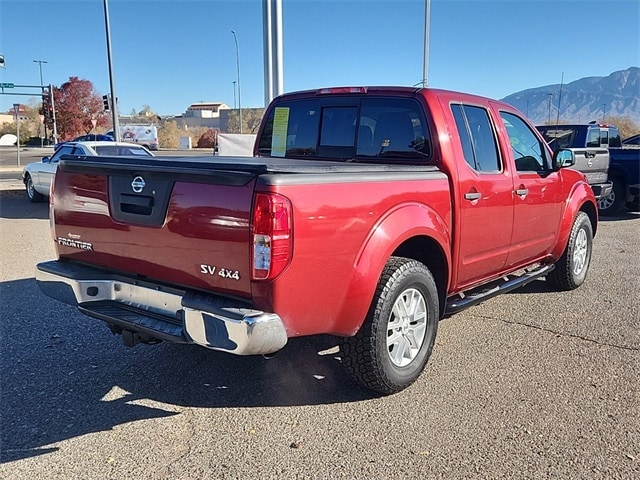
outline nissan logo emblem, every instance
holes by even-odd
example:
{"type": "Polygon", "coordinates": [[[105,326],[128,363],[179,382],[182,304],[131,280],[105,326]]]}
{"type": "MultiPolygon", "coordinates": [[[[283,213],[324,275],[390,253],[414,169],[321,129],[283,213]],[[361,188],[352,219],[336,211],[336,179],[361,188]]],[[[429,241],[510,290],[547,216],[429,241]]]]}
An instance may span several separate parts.
{"type": "Polygon", "coordinates": [[[141,176],[136,176],[133,180],[131,184],[131,185],[133,192],[137,193],[141,193],[143,190],[146,184],[144,180],[141,176]]]}

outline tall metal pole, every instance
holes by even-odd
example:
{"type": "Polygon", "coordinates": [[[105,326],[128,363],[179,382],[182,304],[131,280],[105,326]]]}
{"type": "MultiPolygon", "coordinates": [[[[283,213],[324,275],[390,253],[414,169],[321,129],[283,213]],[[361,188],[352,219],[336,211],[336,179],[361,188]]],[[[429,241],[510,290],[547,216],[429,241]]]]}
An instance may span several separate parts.
{"type": "MultiPolygon", "coordinates": [[[[33,60],[34,63],[39,63],[40,83],[41,89],[41,93],[44,94],[43,74],[42,73],[42,63],[48,63],[47,61],[43,60],[33,60]]],[[[47,129],[46,122],[41,122],[43,123],[44,131],[44,137],[47,138],[47,129]]],[[[41,138],[41,148],[43,145],[42,139],[41,138]]]]}
{"type": "Polygon", "coordinates": [[[236,107],[236,81],[232,81],[233,85],[234,102],[233,104],[234,110],[236,107]]]}
{"type": "Polygon", "coordinates": [[[273,37],[274,54],[273,59],[273,75],[274,75],[272,84],[273,88],[273,98],[283,94],[283,58],[282,19],[282,0],[274,0],[273,13],[273,24],[274,30],[272,35],[273,37]]]}
{"type": "Polygon", "coordinates": [[[429,50],[430,23],[430,0],[425,0],[425,18],[424,41],[424,53],[423,74],[422,85],[425,89],[428,85],[428,72],[429,50]]]}
{"type": "Polygon", "coordinates": [[[240,123],[240,133],[241,135],[243,130],[242,123],[243,125],[242,116],[241,97],[240,78],[239,55],[239,49],[236,34],[232,29],[231,33],[233,34],[236,48],[237,72],[237,78],[238,100],[239,117],[240,123]]]}
{"type": "Polygon", "coordinates": [[[269,104],[273,98],[273,54],[272,7],[271,0],[263,0],[263,40],[264,62],[264,80],[265,102],[265,106],[269,104]]]}
{"type": "Polygon", "coordinates": [[[20,120],[19,116],[20,104],[16,102],[13,106],[15,115],[16,125],[16,132],[17,140],[16,144],[17,162],[17,166],[20,167],[20,120]]]}
{"type": "Polygon", "coordinates": [[[49,87],[50,101],[52,112],[53,131],[52,136],[53,136],[54,146],[57,142],[57,131],[56,118],[55,111],[54,96],[53,85],[50,84],[49,87]]]}
{"type": "Polygon", "coordinates": [[[115,92],[115,86],[113,72],[110,35],[110,29],[108,7],[108,0],[104,0],[104,10],[105,20],[106,38],[110,84],[111,100],[111,104],[113,127],[113,133],[115,141],[120,141],[120,137],[117,100],[115,92]]]}

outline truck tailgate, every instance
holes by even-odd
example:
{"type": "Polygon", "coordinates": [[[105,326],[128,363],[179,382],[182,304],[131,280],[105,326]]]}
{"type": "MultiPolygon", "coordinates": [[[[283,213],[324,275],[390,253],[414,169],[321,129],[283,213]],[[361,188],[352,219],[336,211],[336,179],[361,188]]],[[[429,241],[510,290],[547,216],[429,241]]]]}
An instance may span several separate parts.
{"type": "Polygon", "coordinates": [[[102,161],[76,157],[62,160],[55,178],[51,200],[52,233],[61,259],[69,259],[149,279],[246,298],[250,297],[250,227],[249,223],[256,172],[250,170],[212,169],[200,162],[181,161],[109,159],[102,161]]]}

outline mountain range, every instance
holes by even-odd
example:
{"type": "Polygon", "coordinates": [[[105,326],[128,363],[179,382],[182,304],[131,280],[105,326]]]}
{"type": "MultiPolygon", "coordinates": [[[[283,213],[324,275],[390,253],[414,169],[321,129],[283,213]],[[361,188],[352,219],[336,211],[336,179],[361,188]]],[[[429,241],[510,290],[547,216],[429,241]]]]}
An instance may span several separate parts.
{"type": "Polygon", "coordinates": [[[605,77],[585,77],[563,85],[559,84],[545,86],[524,90],[510,95],[502,99],[520,110],[535,124],[555,123],[558,118],[560,123],[587,123],[594,120],[600,122],[606,117],[627,117],[640,127],[640,67],[631,67],[625,70],[617,71],[605,77]]]}

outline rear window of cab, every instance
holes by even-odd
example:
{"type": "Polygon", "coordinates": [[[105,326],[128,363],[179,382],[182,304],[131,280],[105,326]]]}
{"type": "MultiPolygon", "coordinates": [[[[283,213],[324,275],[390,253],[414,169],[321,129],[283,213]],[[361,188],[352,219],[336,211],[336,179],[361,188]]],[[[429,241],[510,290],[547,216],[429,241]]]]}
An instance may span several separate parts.
{"type": "Polygon", "coordinates": [[[295,158],[317,157],[346,161],[372,162],[429,163],[432,159],[432,145],[427,125],[420,105],[415,99],[380,97],[345,97],[329,98],[325,97],[282,101],[269,111],[258,144],[258,153],[263,156],[295,158]]]}

